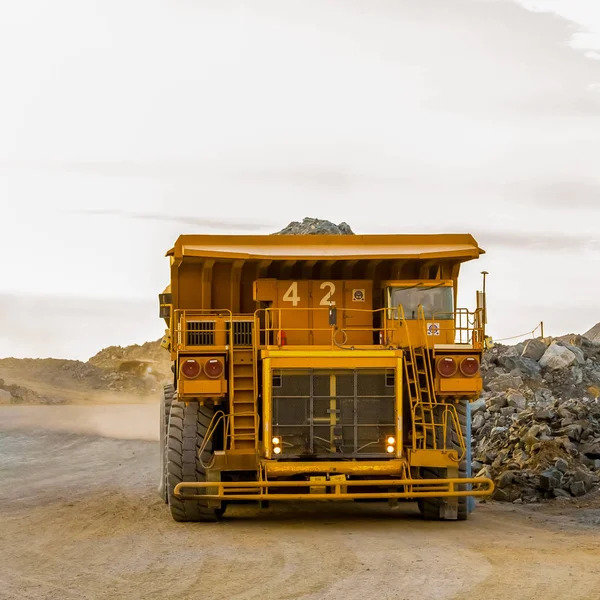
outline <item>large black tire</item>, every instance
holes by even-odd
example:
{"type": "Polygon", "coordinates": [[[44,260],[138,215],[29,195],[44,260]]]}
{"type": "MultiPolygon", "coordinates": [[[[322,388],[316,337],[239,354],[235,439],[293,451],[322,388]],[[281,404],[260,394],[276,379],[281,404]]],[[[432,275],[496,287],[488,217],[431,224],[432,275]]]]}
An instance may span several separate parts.
{"type": "MultiPolygon", "coordinates": [[[[426,520],[442,520],[440,512],[443,499],[439,498],[421,498],[418,502],[420,512],[426,520]]],[[[467,400],[460,400],[455,406],[463,438],[466,444],[471,443],[467,438],[467,400]]],[[[456,450],[459,456],[463,453],[459,441],[459,437],[451,421],[448,429],[448,438],[446,442],[448,448],[456,450]]],[[[436,479],[446,477],[446,469],[429,468],[425,467],[421,469],[421,477],[424,479],[436,479]]],[[[462,521],[467,520],[469,515],[468,508],[468,497],[463,496],[458,498],[457,520],[462,521]]],[[[466,452],[458,466],[458,474],[459,478],[466,478],[467,474],[467,461],[466,452]]],[[[440,432],[438,432],[438,445],[443,444],[443,440],[440,427],[440,432]]],[[[436,416],[436,421],[440,422],[442,410],[436,416]]],[[[458,490],[467,490],[466,486],[461,485],[458,490]]]]}
{"type": "MultiPolygon", "coordinates": [[[[223,513],[223,509],[210,507],[201,500],[185,500],[175,497],[174,492],[175,486],[182,481],[193,482],[206,482],[206,472],[200,460],[199,451],[207,432],[208,427],[214,414],[214,408],[203,406],[191,401],[187,406],[182,402],[172,401],[168,429],[167,484],[168,502],[172,516],[175,521],[214,522],[219,520],[223,513]]],[[[206,465],[212,453],[212,439],[207,445],[203,453],[202,460],[206,465]]],[[[196,492],[202,493],[200,489],[196,492]]]]}
{"type": "Polygon", "coordinates": [[[163,393],[160,404],[160,434],[159,438],[160,450],[160,475],[158,491],[165,504],[168,504],[167,483],[166,485],[167,473],[168,438],[167,434],[169,417],[171,405],[175,394],[175,390],[173,384],[167,384],[163,386],[163,393]]]}

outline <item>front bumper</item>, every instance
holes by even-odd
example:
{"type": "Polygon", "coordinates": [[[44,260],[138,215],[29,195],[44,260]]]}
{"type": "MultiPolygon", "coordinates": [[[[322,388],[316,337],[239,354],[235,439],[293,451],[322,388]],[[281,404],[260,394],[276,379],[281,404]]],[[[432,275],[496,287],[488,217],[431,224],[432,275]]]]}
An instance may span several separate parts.
{"type": "Polygon", "coordinates": [[[431,497],[455,498],[468,496],[490,496],[494,490],[494,485],[491,479],[479,477],[472,478],[416,479],[409,478],[397,479],[349,480],[342,474],[329,477],[312,477],[309,481],[285,480],[234,482],[183,482],[176,485],[174,493],[178,498],[223,501],[250,501],[350,500],[369,499],[413,499],[431,497]],[[372,488],[380,488],[382,491],[373,491],[372,488]],[[468,484],[472,489],[464,490],[468,484]],[[366,491],[357,488],[371,488],[366,491]],[[297,493],[293,488],[301,488],[297,493]]]}

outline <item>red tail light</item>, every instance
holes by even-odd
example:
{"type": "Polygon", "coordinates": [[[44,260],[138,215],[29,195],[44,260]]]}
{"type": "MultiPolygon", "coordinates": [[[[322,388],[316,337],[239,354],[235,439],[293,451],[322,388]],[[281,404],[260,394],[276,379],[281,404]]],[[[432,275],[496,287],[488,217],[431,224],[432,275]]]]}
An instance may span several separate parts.
{"type": "Polygon", "coordinates": [[[217,378],[221,376],[223,372],[224,368],[223,363],[219,359],[213,358],[215,359],[210,359],[205,363],[204,367],[204,371],[207,377],[212,378],[217,378]]]}
{"type": "Polygon", "coordinates": [[[472,377],[472,376],[476,375],[479,370],[479,361],[474,357],[465,357],[460,364],[460,369],[462,374],[468,377],[472,377]]]}
{"type": "Polygon", "coordinates": [[[439,360],[437,364],[437,370],[440,375],[444,377],[451,377],[457,373],[458,367],[456,361],[451,357],[444,357],[439,360]]]}
{"type": "Polygon", "coordinates": [[[286,332],[282,330],[282,331],[279,332],[278,337],[278,345],[283,346],[287,345],[287,337],[286,332]]]}
{"type": "Polygon", "coordinates": [[[200,364],[196,360],[192,359],[186,359],[181,366],[181,371],[184,375],[186,377],[191,379],[196,378],[200,374],[201,368],[200,364]]]}

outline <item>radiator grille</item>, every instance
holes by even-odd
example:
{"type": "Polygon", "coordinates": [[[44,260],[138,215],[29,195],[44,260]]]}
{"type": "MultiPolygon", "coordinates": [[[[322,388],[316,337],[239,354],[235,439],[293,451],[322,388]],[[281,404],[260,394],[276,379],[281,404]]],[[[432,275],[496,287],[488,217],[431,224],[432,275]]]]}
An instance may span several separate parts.
{"type": "MultiPolygon", "coordinates": [[[[253,321],[233,321],[233,346],[252,346],[253,336],[253,321]]],[[[230,323],[227,323],[227,344],[231,344],[230,335],[230,323]]]]}
{"type": "Polygon", "coordinates": [[[281,436],[283,451],[279,458],[316,458],[373,457],[390,456],[386,452],[386,438],[395,433],[395,388],[389,385],[389,371],[382,369],[362,369],[333,370],[315,369],[293,370],[282,369],[273,371],[273,435],[281,436]]]}
{"type": "Polygon", "coordinates": [[[216,321],[187,321],[187,346],[196,346],[215,345],[215,335],[216,321]]]}

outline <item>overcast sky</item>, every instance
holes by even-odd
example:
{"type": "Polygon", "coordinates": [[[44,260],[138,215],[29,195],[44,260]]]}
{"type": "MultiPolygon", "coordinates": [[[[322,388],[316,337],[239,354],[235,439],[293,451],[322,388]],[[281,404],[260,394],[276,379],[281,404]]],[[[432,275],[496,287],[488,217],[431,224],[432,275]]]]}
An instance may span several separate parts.
{"type": "Polygon", "coordinates": [[[472,232],[488,254],[463,269],[461,304],[471,303],[483,269],[489,271],[490,333],[497,339],[530,330],[543,318],[549,335],[585,331],[600,320],[600,4],[595,0],[394,0],[207,2],[199,0],[72,0],[4,3],[0,11],[0,221],[0,356],[59,356],[85,359],[107,344],[139,343],[162,335],[156,297],[168,282],[168,261],[163,255],[180,233],[269,233],[305,216],[348,222],[357,233],[472,232]]]}

